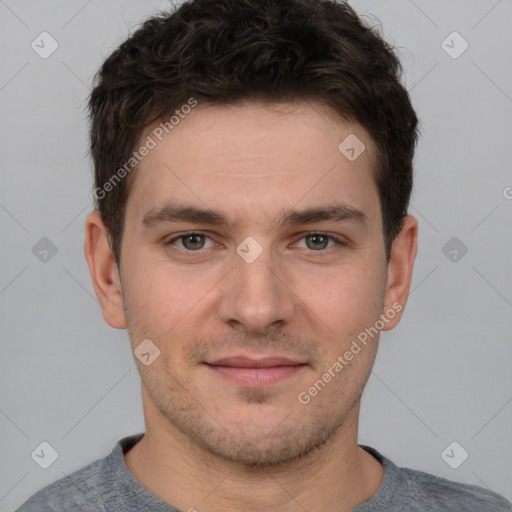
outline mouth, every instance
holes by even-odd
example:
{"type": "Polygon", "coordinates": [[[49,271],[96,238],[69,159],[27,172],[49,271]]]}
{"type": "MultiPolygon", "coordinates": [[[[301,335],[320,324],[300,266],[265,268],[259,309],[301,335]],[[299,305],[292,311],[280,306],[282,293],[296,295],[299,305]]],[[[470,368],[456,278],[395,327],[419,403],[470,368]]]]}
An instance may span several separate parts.
{"type": "Polygon", "coordinates": [[[264,387],[276,384],[292,377],[303,371],[308,365],[304,362],[298,361],[283,357],[250,358],[246,357],[230,357],[220,359],[210,363],[205,362],[207,369],[215,375],[246,387],[264,387]]]}

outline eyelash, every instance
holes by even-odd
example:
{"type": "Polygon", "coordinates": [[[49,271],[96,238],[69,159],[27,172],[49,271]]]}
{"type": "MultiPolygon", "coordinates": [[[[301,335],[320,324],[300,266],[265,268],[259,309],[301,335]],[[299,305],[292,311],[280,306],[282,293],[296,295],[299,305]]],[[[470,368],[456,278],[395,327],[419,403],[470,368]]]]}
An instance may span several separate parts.
{"type": "MultiPolygon", "coordinates": [[[[212,239],[211,237],[205,233],[198,231],[191,231],[182,233],[165,242],[164,246],[172,246],[175,242],[188,236],[197,235],[212,239]]],[[[321,232],[311,231],[302,235],[299,240],[315,235],[318,235],[326,237],[331,241],[335,242],[337,246],[345,246],[348,244],[340,239],[326,233],[321,232]]],[[[207,249],[199,249],[195,251],[175,247],[172,249],[180,253],[185,253],[189,256],[200,255],[207,249]]],[[[335,247],[331,247],[317,251],[311,250],[309,252],[316,253],[320,258],[326,253],[328,249],[332,249],[335,247]]]]}

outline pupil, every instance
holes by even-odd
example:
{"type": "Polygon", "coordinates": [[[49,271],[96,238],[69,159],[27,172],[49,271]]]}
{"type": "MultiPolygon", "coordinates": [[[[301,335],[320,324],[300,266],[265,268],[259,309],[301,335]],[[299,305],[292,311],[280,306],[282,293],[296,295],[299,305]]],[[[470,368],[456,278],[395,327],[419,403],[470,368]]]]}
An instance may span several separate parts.
{"type": "Polygon", "coordinates": [[[186,247],[190,249],[200,249],[202,246],[202,235],[190,235],[185,238],[186,243],[185,244],[186,247]]]}
{"type": "Polygon", "coordinates": [[[325,236],[321,235],[313,235],[308,238],[308,240],[314,240],[312,247],[308,247],[311,248],[315,249],[321,248],[325,248],[327,240],[325,236]],[[320,241],[320,245],[317,244],[318,241],[320,241]]]}

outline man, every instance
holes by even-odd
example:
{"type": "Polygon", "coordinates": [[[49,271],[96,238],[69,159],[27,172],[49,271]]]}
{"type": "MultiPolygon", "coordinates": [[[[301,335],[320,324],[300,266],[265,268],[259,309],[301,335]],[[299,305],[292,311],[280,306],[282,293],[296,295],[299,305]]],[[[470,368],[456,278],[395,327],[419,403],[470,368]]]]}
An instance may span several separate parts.
{"type": "Polygon", "coordinates": [[[90,99],[92,156],[94,161],[96,210],[87,217],[85,251],[94,286],[107,324],[128,331],[141,378],[146,433],[122,439],[110,455],[45,488],[23,505],[19,511],[267,511],[511,511],[512,505],[494,492],[396,466],[375,449],[357,444],[359,403],[377,352],[379,332],[397,326],[406,303],[417,246],[417,220],[406,213],[412,186],[412,162],[417,136],[417,118],[400,80],[400,64],[391,48],[345,4],[326,0],[191,0],[172,13],[151,18],[104,62],[90,99]]]}

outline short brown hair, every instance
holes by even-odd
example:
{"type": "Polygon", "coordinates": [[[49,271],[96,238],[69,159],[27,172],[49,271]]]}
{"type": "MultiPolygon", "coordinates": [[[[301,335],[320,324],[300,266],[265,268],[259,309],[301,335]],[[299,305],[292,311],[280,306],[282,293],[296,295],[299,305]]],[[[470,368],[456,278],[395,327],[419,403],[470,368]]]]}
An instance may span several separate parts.
{"type": "Polygon", "coordinates": [[[413,184],[412,162],[418,135],[418,121],[407,91],[400,82],[403,70],[393,48],[381,38],[377,30],[364,23],[347,3],[330,0],[188,0],[171,12],[151,17],[107,58],[95,77],[95,84],[89,100],[90,120],[90,147],[94,166],[96,207],[109,231],[111,247],[119,266],[126,204],[134,172],[112,184],[115,173],[131,158],[144,129],[157,120],[164,118],[191,100],[217,104],[234,104],[241,101],[276,102],[316,99],[327,105],[344,118],[359,123],[369,133],[376,148],[374,177],[380,198],[386,254],[388,260],[393,240],[401,229],[407,211],[413,184]],[[107,194],[103,186],[110,181],[107,194]]]}

